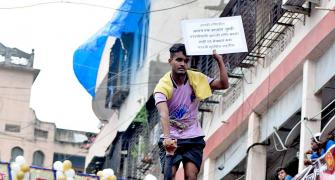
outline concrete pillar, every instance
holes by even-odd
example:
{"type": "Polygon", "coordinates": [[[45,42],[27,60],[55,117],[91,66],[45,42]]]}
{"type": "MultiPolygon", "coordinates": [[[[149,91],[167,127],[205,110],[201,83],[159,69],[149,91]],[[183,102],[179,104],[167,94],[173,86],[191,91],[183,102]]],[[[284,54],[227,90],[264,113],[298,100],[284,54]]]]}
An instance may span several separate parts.
{"type": "Polygon", "coordinates": [[[213,171],[215,168],[215,160],[210,158],[209,158],[205,160],[204,164],[203,179],[204,180],[213,180],[214,178],[214,171],[213,171]]]}
{"type": "MultiPolygon", "coordinates": [[[[315,63],[311,60],[305,60],[303,67],[303,83],[302,98],[301,119],[302,123],[301,124],[300,145],[299,158],[299,172],[305,168],[303,161],[304,161],[304,152],[310,148],[311,137],[316,133],[320,132],[321,122],[320,120],[313,121],[309,120],[303,120],[306,118],[311,118],[318,113],[321,109],[321,99],[315,95],[314,91],[315,89],[315,63]]],[[[321,119],[321,114],[314,118],[321,119]]]]}
{"type": "MultiPolygon", "coordinates": [[[[251,148],[248,153],[247,158],[246,176],[246,180],[265,180],[266,178],[266,147],[261,145],[258,145],[251,148]]],[[[255,113],[254,112],[250,114],[248,124],[248,133],[247,146],[249,147],[253,144],[259,142],[260,138],[260,121],[259,116],[255,113]]]]}

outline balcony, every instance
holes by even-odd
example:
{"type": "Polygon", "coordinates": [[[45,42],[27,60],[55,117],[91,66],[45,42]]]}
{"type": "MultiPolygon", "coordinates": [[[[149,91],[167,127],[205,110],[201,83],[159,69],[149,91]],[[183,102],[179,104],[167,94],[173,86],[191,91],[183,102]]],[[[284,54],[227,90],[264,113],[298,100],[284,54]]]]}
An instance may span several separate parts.
{"type": "Polygon", "coordinates": [[[108,102],[107,106],[110,108],[120,108],[122,104],[125,100],[129,94],[129,88],[114,88],[113,92],[112,94],[107,96],[108,101],[106,102],[108,102]]]}
{"type": "MultiPolygon", "coordinates": [[[[307,12],[302,6],[307,0],[288,0],[284,1],[280,0],[276,1],[261,0],[257,1],[251,0],[245,0],[241,1],[237,0],[230,0],[219,17],[225,17],[240,15],[242,17],[245,34],[248,48],[248,52],[242,53],[227,54],[223,55],[228,73],[230,88],[224,91],[216,91],[213,96],[201,103],[200,110],[203,112],[212,112],[212,107],[221,102],[225,102],[223,109],[223,111],[235,102],[242,93],[242,86],[243,80],[248,81],[244,78],[244,74],[251,68],[256,66],[257,64],[262,63],[264,67],[268,66],[287,46],[294,34],[293,33],[294,26],[298,21],[302,21],[307,12]],[[296,10],[299,6],[303,11],[290,10],[286,8],[284,10],[283,7],[296,7],[296,10]]],[[[218,76],[218,69],[214,60],[212,60],[210,56],[203,56],[197,57],[192,61],[192,67],[212,77],[218,76]]]]}
{"type": "Polygon", "coordinates": [[[16,48],[11,48],[7,47],[1,43],[0,44],[0,64],[3,64],[13,66],[17,66],[21,67],[32,68],[33,67],[34,55],[34,48],[30,54],[22,51],[16,48]]]}

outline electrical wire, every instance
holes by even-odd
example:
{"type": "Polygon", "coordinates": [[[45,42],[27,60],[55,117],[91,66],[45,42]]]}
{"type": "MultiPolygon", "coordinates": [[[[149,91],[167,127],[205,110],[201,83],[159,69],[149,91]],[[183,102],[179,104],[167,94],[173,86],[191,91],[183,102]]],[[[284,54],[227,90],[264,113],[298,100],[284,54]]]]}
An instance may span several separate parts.
{"type": "Polygon", "coordinates": [[[331,110],[325,115],[320,119],[322,120],[326,118],[326,117],[332,113],[333,113],[333,112],[335,109],[334,107],[332,110],[331,110]]]}
{"type": "Polygon", "coordinates": [[[280,167],[283,167],[283,163],[286,155],[287,153],[287,151],[282,152],[284,153],[283,157],[280,164],[280,167]]]}
{"type": "MultiPolygon", "coordinates": [[[[11,134],[7,132],[0,131],[0,135],[7,136],[5,137],[1,137],[3,138],[20,141],[20,142],[27,141],[35,144],[33,145],[41,150],[45,149],[45,147],[44,146],[40,146],[36,144],[36,139],[31,139],[26,137],[32,135],[30,134],[18,134],[20,135],[11,134]]],[[[30,127],[34,125],[37,126],[36,121],[34,122],[28,123],[28,125],[21,128],[20,127],[20,132],[22,132],[22,130],[30,127]]],[[[45,139],[40,142],[47,143],[54,143],[58,141],[54,140],[51,140],[45,139]]],[[[85,151],[80,151],[76,152],[73,156],[79,155],[77,154],[79,153],[87,153],[87,150],[83,150],[85,151]]],[[[49,131],[54,128],[49,128],[45,129],[42,130],[49,131]]],[[[54,153],[60,153],[56,151],[55,151],[54,153]]],[[[55,134],[56,132],[56,127],[55,129],[55,134]]],[[[49,167],[52,168],[52,167],[53,166],[49,167]]]]}
{"type": "MultiPolygon", "coordinates": [[[[140,83],[135,83],[126,85],[112,86],[108,86],[111,87],[124,87],[135,86],[146,85],[155,84],[155,82],[138,82],[140,83]]],[[[25,103],[29,102],[29,100],[23,100],[14,98],[10,98],[5,96],[0,96],[0,98],[5,99],[16,101],[17,101],[25,103]]],[[[11,89],[30,90],[32,88],[18,87],[1,86],[0,87],[0,88],[11,89]]],[[[108,78],[108,80],[112,80],[118,77],[122,76],[122,73],[131,69],[131,67],[126,69],[125,70],[115,74],[114,76],[108,78]]],[[[105,89],[101,87],[100,87],[97,89],[105,89]]],[[[28,94],[26,94],[24,95],[28,96],[28,94]]],[[[159,75],[158,75],[156,76],[161,76],[159,75]]],[[[107,86],[106,89],[108,88],[107,86]]]]}
{"type": "MultiPolygon", "coordinates": [[[[97,136],[95,141],[92,143],[97,143],[103,140],[105,140],[105,138],[110,136],[111,134],[112,133],[116,131],[114,130],[116,130],[122,126],[127,123],[129,123],[129,119],[130,120],[136,117],[137,114],[134,115],[129,117],[129,118],[122,122],[118,125],[116,126],[106,133],[106,135],[101,137],[100,139],[100,136],[98,140],[98,136],[97,136]]],[[[76,153],[71,154],[73,155],[68,156],[65,158],[59,161],[63,161],[70,158],[74,156],[76,156],[77,153],[81,153],[84,151],[79,151],[76,153]]],[[[111,139],[111,143],[112,141],[114,139],[111,139]]],[[[85,151],[87,151],[86,149],[85,151]]]]}
{"type": "Polygon", "coordinates": [[[89,3],[81,2],[75,2],[71,1],[59,0],[60,1],[55,1],[43,2],[26,5],[9,7],[0,7],[0,10],[9,10],[20,9],[29,8],[46,5],[57,4],[65,4],[82,5],[92,7],[107,9],[117,11],[130,13],[139,14],[145,14],[158,12],[165,11],[178,8],[184,6],[197,2],[199,0],[193,0],[185,3],[170,7],[166,8],[159,9],[142,12],[138,11],[130,11],[122,9],[110,7],[102,5],[89,3]]]}
{"type": "MultiPolygon", "coordinates": [[[[268,67],[268,73],[269,71],[268,78],[268,84],[267,82],[268,88],[267,87],[268,93],[267,100],[266,105],[267,103],[266,107],[267,111],[269,110],[270,103],[269,99],[270,91],[270,82],[271,78],[270,80],[271,72],[271,67],[270,69],[271,62],[270,65],[268,67]]],[[[275,145],[274,143],[274,148],[278,151],[285,151],[285,153],[286,153],[285,149],[281,150],[278,149],[277,146],[276,142],[274,138],[274,135],[273,138],[275,145]]],[[[268,134],[268,128],[266,124],[266,134],[268,134]]],[[[249,102],[248,101],[249,107],[251,106],[249,102]]]]}
{"type": "Polygon", "coordinates": [[[313,119],[318,116],[331,105],[335,102],[335,97],[331,102],[326,105],[322,110],[310,118],[307,119],[313,119]]]}
{"type": "Polygon", "coordinates": [[[273,134],[272,136],[274,143],[275,150],[279,152],[286,151],[287,149],[286,150],[284,146],[283,149],[279,149],[276,142],[275,137],[273,134]]]}
{"type": "MultiPolygon", "coordinates": [[[[22,102],[26,103],[30,101],[27,100],[26,101],[13,98],[3,97],[5,96],[0,96],[0,98],[11,100],[22,102]]],[[[4,86],[0,86],[0,88],[4,88],[9,89],[9,88],[20,89],[29,89],[31,88],[15,87],[10,87],[4,86]]],[[[133,86],[138,85],[150,84],[147,82],[144,82],[140,83],[132,84],[133,86]]],[[[118,75],[119,77],[122,72],[121,72],[119,73],[118,73],[114,76],[109,79],[111,79],[116,78],[118,75]]],[[[21,130],[29,127],[35,124],[32,124],[26,127],[21,128],[21,130]]],[[[129,67],[128,69],[130,69],[129,67]]]]}
{"type": "MultiPolygon", "coordinates": [[[[322,143],[317,139],[315,138],[313,132],[309,126],[308,126],[307,122],[308,118],[304,118],[306,119],[303,119],[303,124],[304,122],[306,129],[307,127],[307,131],[315,141],[315,142],[320,143],[322,143]]],[[[320,119],[321,122],[323,119],[324,119],[335,110],[335,108],[333,108],[333,109],[320,119]]]]}
{"type": "MultiPolygon", "coordinates": [[[[27,125],[26,126],[20,127],[20,131],[21,131],[32,126],[38,126],[36,125],[40,122],[37,122],[41,120],[34,119],[36,120],[35,121],[27,123],[27,125]]],[[[17,123],[22,123],[22,121],[19,121],[11,120],[0,118],[0,120],[2,120],[9,123],[15,122],[17,122],[13,124],[16,125],[17,125],[17,123]]],[[[45,130],[48,131],[54,129],[52,128],[44,128],[41,130],[45,130]]],[[[41,121],[43,123],[50,123],[48,122],[47,122],[41,121]]],[[[1,133],[5,133],[7,132],[0,131],[0,133],[3,132],[1,133]]],[[[26,134],[29,135],[31,134],[26,134]]]]}
{"type": "MultiPolygon", "coordinates": [[[[113,72],[108,72],[105,74],[111,74],[115,75],[111,77],[107,80],[113,80],[118,77],[122,76],[126,76],[121,74],[123,73],[127,73],[128,70],[132,70],[132,67],[129,67],[120,72],[113,74],[113,72]]],[[[1,86],[0,85],[0,90],[1,88],[6,89],[16,89],[29,90],[32,88],[19,87],[1,86]]],[[[85,68],[94,70],[98,71],[98,68],[94,68],[91,66],[84,65],[82,64],[74,63],[75,65],[80,66],[85,68]]],[[[169,46],[167,46],[147,58],[148,59],[149,59],[156,55],[161,53],[163,51],[169,48],[169,46]]],[[[147,83],[148,84],[152,82],[143,82],[141,83],[129,84],[130,86],[135,85],[143,84],[147,83]]],[[[165,43],[170,45],[174,43],[178,42],[182,39],[181,38],[176,41],[172,43],[166,42],[165,43]]],[[[97,87],[91,87],[87,89],[90,90],[97,87]]],[[[10,100],[15,100],[19,101],[21,100],[11,98],[12,99],[10,100]]],[[[123,85],[119,86],[117,87],[122,87],[123,85]]],[[[9,99],[11,99],[7,97],[6,97],[3,97],[9,99]]],[[[162,42],[164,41],[159,40],[162,42]]],[[[152,76],[154,75],[149,75],[152,76]]],[[[156,75],[159,76],[161,75],[156,75]]],[[[126,86],[128,85],[124,85],[126,86]]],[[[28,95],[27,93],[26,95],[28,95]]],[[[23,102],[25,102],[24,100],[23,102]]]]}
{"type": "MultiPolygon", "coordinates": [[[[244,137],[246,137],[242,142],[231,151],[233,153],[226,159],[223,160],[226,162],[230,162],[228,161],[234,157],[233,155],[238,152],[238,148],[239,149],[246,144],[248,139],[247,135],[244,137]]],[[[256,134],[254,133],[259,130],[259,127],[254,127],[256,128],[252,129],[252,134],[256,134]]],[[[214,171],[218,170],[215,168],[214,168],[210,174],[212,173],[216,173],[214,171]]],[[[247,151],[246,154],[247,156],[247,151]]]]}
{"type": "MultiPolygon", "coordinates": [[[[167,46],[150,56],[144,59],[149,59],[159,54],[163,51],[169,48],[170,48],[170,47],[170,45],[180,41],[181,39],[181,38],[176,41],[172,43],[166,42],[165,43],[169,45],[169,46],[167,46]]],[[[117,73],[113,76],[107,79],[109,80],[113,80],[118,77],[123,75],[120,74],[125,73],[129,73],[126,71],[131,70],[133,70],[132,67],[129,67],[127,68],[122,71],[117,73]]],[[[95,68],[88,66],[76,63],[73,64],[90,69],[97,71],[100,69],[96,68],[95,68]]],[[[87,91],[90,91],[97,87],[96,86],[92,86],[87,89],[87,91]]],[[[113,73],[111,72],[106,73],[109,75],[113,73]]],[[[146,37],[150,38],[149,36],[146,37]]],[[[162,42],[161,39],[160,41],[162,42]]],[[[135,68],[137,68],[136,66],[135,68]]]]}
{"type": "MultiPolygon", "coordinates": [[[[114,128],[110,131],[106,133],[106,135],[100,138],[98,138],[100,139],[96,141],[93,143],[97,143],[103,140],[111,134],[109,133],[112,133],[117,129],[126,123],[130,123],[128,121],[131,119],[136,117],[136,113],[135,115],[131,116],[126,120],[124,121],[119,125],[114,128]]],[[[234,155],[237,151],[237,149],[238,149],[247,141],[247,137],[244,141],[235,148],[234,148],[233,153],[234,155]]],[[[258,127],[256,127],[251,131],[256,132],[254,131],[258,130],[258,127]]],[[[231,157],[232,158],[233,158],[232,154],[229,158],[224,161],[229,161],[231,157]]],[[[66,159],[71,157],[75,155],[75,152],[74,155],[66,157],[64,160],[66,160],[66,159]]],[[[213,172],[215,170],[214,168],[213,172]]]]}
{"type": "MultiPolygon", "coordinates": [[[[86,5],[90,6],[106,8],[111,9],[111,8],[98,5],[91,4],[85,3],[78,3],[66,1],[55,1],[51,2],[41,3],[25,6],[17,7],[4,8],[0,8],[1,9],[12,9],[27,8],[37,6],[49,4],[60,3],[65,3],[81,5],[86,5]]],[[[168,8],[166,8],[158,10],[154,10],[147,12],[136,12],[126,11],[124,12],[135,13],[141,13],[141,14],[145,13],[156,12],[168,10],[172,9],[189,4],[190,4],[196,1],[192,1],[187,3],[186,3],[176,6],[168,8]]],[[[120,9],[112,9],[114,10],[123,11],[120,9]]],[[[103,136],[102,140],[104,138],[103,136]]]]}

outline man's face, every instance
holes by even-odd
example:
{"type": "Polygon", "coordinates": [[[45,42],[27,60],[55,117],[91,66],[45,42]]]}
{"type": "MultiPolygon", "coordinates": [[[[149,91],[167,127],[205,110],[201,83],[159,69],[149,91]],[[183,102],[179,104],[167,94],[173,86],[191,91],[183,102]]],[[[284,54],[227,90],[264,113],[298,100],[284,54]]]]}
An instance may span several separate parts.
{"type": "Polygon", "coordinates": [[[182,75],[186,74],[186,71],[188,68],[189,57],[185,56],[182,52],[175,52],[173,58],[169,59],[169,62],[172,68],[172,70],[175,74],[182,75]]]}
{"type": "Polygon", "coordinates": [[[283,170],[282,170],[278,172],[278,179],[280,180],[284,180],[286,175],[287,175],[285,171],[283,170]]]}
{"type": "Polygon", "coordinates": [[[311,148],[313,151],[317,151],[319,148],[318,144],[314,141],[312,139],[311,144],[311,148]]]}

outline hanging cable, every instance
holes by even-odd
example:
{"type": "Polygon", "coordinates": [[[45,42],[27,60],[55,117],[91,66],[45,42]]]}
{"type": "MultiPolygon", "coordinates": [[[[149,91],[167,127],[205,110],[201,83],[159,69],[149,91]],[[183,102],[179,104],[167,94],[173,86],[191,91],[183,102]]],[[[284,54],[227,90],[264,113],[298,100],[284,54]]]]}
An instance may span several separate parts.
{"type": "Polygon", "coordinates": [[[248,147],[247,152],[246,150],[247,155],[252,147],[253,149],[253,147],[258,145],[269,146],[270,144],[270,138],[269,140],[268,138],[266,143],[255,143],[248,147]]]}
{"type": "Polygon", "coordinates": [[[92,7],[102,8],[112,10],[123,12],[138,14],[145,14],[157,12],[165,11],[178,8],[184,6],[191,4],[198,1],[199,0],[195,0],[181,4],[174,6],[166,8],[159,9],[148,11],[143,12],[135,11],[131,11],[115,8],[110,7],[102,5],[89,3],[81,2],[77,2],[60,0],[59,1],[55,1],[43,2],[26,5],[9,7],[0,7],[0,10],[7,10],[20,9],[36,7],[45,5],[56,4],[67,4],[82,5],[92,7]]]}
{"type": "Polygon", "coordinates": [[[276,151],[280,151],[279,152],[287,150],[287,148],[283,143],[280,137],[277,132],[279,130],[275,127],[273,127],[274,129],[274,135],[272,136],[273,138],[274,143],[276,151]],[[279,142],[282,147],[282,149],[279,149],[277,146],[277,144],[275,140],[274,136],[276,136],[279,142]]]}
{"type": "Polygon", "coordinates": [[[273,135],[272,138],[273,138],[275,150],[279,152],[283,151],[287,150],[283,148],[284,149],[279,149],[276,142],[275,137],[275,135],[273,135]]]}
{"type": "Polygon", "coordinates": [[[326,105],[322,110],[315,115],[310,118],[306,119],[307,120],[312,120],[316,117],[320,115],[323,111],[335,102],[335,97],[331,102],[326,105]]]}
{"type": "MultiPolygon", "coordinates": [[[[306,128],[307,128],[307,129],[309,133],[315,141],[315,142],[320,143],[322,143],[317,139],[315,138],[313,133],[309,126],[307,124],[308,119],[309,120],[306,116],[303,120],[304,123],[306,128]]],[[[335,108],[334,108],[329,112],[325,115],[325,116],[320,119],[322,121],[324,119],[335,110],[335,108]]]]}

